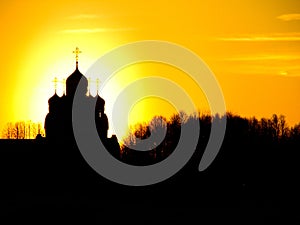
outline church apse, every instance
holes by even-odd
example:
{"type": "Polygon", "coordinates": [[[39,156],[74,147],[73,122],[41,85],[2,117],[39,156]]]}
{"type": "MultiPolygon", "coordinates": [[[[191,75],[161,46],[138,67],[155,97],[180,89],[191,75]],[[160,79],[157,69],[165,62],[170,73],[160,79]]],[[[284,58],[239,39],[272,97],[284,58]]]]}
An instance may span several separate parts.
{"type": "Polygon", "coordinates": [[[73,132],[72,123],[72,105],[75,93],[79,94],[85,99],[85,103],[94,105],[95,111],[95,122],[99,137],[103,143],[107,148],[112,149],[112,147],[116,153],[120,148],[116,136],[114,135],[110,138],[107,137],[109,127],[107,115],[105,113],[105,100],[99,96],[98,92],[99,80],[96,81],[97,85],[97,92],[96,96],[92,96],[88,90],[89,80],[79,71],[78,64],[78,54],[82,52],[77,48],[73,52],[76,56],[76,67],[74,72],[66,79],[65,85],[65,90],[62,96],[57,96],[57,78],[54,79],[55,92],[53,96],[49,98],[48,103],[49,107],[49,111],[45,119],[45,127],[46,137],[49,142],[66,142],[70,141],[73,142],[75,141],[73,132]]]}

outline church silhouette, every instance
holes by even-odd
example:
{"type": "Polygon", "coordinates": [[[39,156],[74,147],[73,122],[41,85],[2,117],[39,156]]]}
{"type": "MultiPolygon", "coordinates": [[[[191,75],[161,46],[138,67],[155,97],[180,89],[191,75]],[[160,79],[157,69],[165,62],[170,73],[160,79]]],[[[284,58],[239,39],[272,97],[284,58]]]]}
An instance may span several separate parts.
{"type": "Polygon", "coordinates": [[[109,127],[108,120],[107,116],[104,111],[105,107],[105,100],[99,96],[98,91],[95,97],[88,93],[88,81],[86,77],[79,71],[78,66],[78,54],[82,52],[77,47],[75,51],[72,52],[76,54],[76,68],[74,72],[66,79],[66,92],[61,97],[57,95],[55,86],[55,92],[53,96],[48,100],[49,111],[45,119],[45,127],[46,139],[50,142],[75,143],[72,124],[72,106],[75,92],[84,98],[86,104],[94,105],[95,111],[95,120],[96,128],[98,132],[99,138],[107,149],[116,156],[118,156],[120,149],[116,135],[112,135],[112,137],[108,139],[107,135],[109,127]]]}

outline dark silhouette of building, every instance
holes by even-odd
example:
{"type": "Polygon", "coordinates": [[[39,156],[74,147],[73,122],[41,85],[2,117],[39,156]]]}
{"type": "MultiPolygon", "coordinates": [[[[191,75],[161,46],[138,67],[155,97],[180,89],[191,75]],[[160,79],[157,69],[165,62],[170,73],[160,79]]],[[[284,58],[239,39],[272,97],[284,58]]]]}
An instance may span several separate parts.
{"type": "Polygon", "coordinates": [[[48,100],[49,108],[49,112],[45,119],[45,126],[46,138],[51,142],[58,142],[75,141],[73,133],[72,122],[72,106],[74,97],[76,92],[84,99],[86,104],[91,104],[91,107],[95,107],[95,121],[97,130],[100,138],[104,145],[110,149],[117,154],[120,148],[117,139],[115,135],[110,138],[107,137],[108,128],[109,128],[108,120],[107,116],[104,111],[105,104],[105,100],[99,96],[98,91],[95,97],[89,94],[88,93],[88,81],[86,77],[79,71],[78,66],[78,54],[81,53],[77,47],[76,51],[72,52],[76,54],[76,66],[75,70],[66,80],[66,92],[61,97],[57,95],[56,90],[56,84],[55,87],[55,92],[53,96],[48,100]]]}

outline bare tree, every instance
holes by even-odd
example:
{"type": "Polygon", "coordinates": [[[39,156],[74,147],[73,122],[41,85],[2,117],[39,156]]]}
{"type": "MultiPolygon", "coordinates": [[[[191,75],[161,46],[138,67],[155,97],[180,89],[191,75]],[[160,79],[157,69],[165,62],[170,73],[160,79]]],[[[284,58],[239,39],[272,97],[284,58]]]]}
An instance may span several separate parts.
{"type": "Polygon", "coordinates": [[[14,127],[12,122],[7,122],[2,131],[2,138],[7,139],[14,139],[14,127]]]}
{"type": "Polygon", "coordinates": [[[285,117],[284,115],[280,115],[279,118],[279,135],[281,139],[286,138],[288,137],[289,133],[289,129],[286,122],[285,117]]]}
{"type": "Polygon", "coordinates": [[[45,132],[41,123],[34,123],[30,121],[27,122],[23,121],[18,121],[14,123],[10,122],[9,122],[5,125],[2,131],[2,138],[7,139],[30,139],[37,138],[35,137],[39,134],[41,134],[41,136],[45,136],[45,132]]]}

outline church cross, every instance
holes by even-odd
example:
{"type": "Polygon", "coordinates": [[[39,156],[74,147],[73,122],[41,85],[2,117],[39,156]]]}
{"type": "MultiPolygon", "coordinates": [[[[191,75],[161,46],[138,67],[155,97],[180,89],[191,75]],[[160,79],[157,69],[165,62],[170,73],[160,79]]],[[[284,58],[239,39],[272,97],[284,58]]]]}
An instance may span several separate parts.
{"type": "Polygon", "coordinates": [[[99,90],[99,86],[100,82],[98,77],[96,80],[96,84],[97,94],[98,95],[99,90]]]}
{"type": "Polygon", "coordinates": [[[91,87],[91,78],[89,76],[88,81],[88,95],[90,96],[91,95],[90,91],[91,87]]]}
{"type": "Polygon", "coordinates": [[[78,70],[78,56],[81,52],[82,53],[82,51],[80,51],[78,47],[76,47],[75,51],[72,52],[75,54],[76,60],[76,67],[78,70]]]}
{"type": "Polygon", "coordinates": [[[63,82],[63,88],[64,86],[63,91],[63,95],[65,95],[66,91],[66,79],[63,79],[62,84],[63,82]]]}
{"type": "Polygon", "coordinates": [[[57,86],[58,80],[56,76],[52,82],[54,82],[54,86],[55,92],[55,94],[57,90],[57,86]]]}

